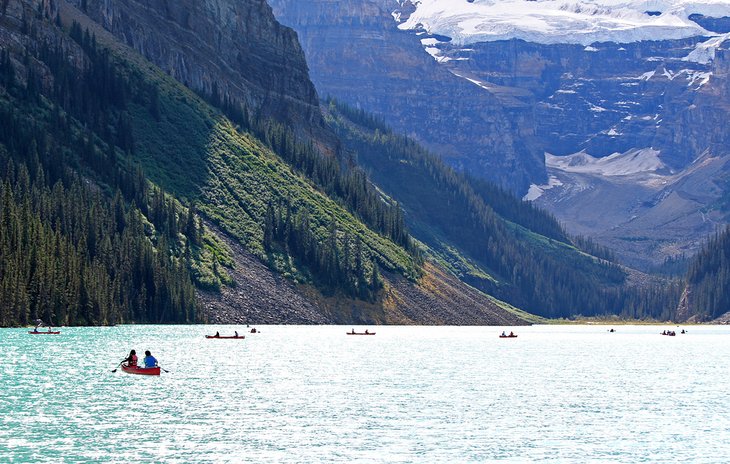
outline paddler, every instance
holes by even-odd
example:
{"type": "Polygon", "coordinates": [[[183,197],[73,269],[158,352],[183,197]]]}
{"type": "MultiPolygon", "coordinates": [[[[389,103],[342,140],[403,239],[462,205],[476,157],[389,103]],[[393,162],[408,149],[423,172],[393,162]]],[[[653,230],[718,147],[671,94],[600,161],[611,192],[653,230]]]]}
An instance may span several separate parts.
{"type": "Polygon", "coordinates": [[[124,360],[122,362],[127,364],[128,367],[137,367],[138,359],[136,352],[133,348],[130,352],[128,357],[124,360]]]}
{"type": "Polygon", "coordinates": [[[146,368],[150,368],[157,367],[158,362],[157,362],[156,358],[154,358],[149,350],[147,350],[146,352],[145,350],[144,367],[146,368]]]}

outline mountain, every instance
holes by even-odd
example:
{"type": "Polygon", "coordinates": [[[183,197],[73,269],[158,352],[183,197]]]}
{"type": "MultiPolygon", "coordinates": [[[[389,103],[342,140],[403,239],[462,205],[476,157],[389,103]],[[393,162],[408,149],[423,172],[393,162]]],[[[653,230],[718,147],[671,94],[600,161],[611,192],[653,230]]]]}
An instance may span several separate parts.
{"type": "Polygon", "coordinates": [[[724,123],[728,115],[728,59],[726,43],[730,9],[724,1],[697,2],[676,0],[623,2],[596,1],[386,0],[348,2],[273,0],[272,5],[279,20],[297,30],[309,63],[312,78],[320,93],[377,114],[398,131],[411,135],[452,165],[474,177],[490,179],[552,212],[571,234],[586,235],[613,249],[625,264],[652,270],[666,259],[695,254],[704,238],[727,220],[728,134],[724,123]],[[607,157],[622,169],[575,169],[568,164],[607,157]]]}
{"type": "Polygon", "coordinates": [[[472,178],[456,171],[408,137],[396,134],[380,119],[330,99],[327,109],[327,119],[344,144],[367,170],[378,186],[388,192],[404,210],[407,223],[415,238],[427,246],[429,254],[469,284],[531,313],[550,318],[618,314],[630,318],[670,319],[679,296],[677,284],[665,281],[651,283],[614,263],[610,252],[583,239],[569,236],[553,217],[495,185],[481,179],[472,178]]]}
{"type": "Polygon", "coordinates": [[[471,288],[422,257],[407,232],[399,206],[376,190],[362,170],[341,158],[336,137],[324,123],[295,33],[277,23],[264,1],[209,1],[176,4],[132,2],[48,2],[9,0],[0,9],[0,118],[0,164],[3,168],[0,225],[0,325],[26,324],[38,317],[57,325],[145,322],[216,322],[500,324],[524,324],[524,314],[471,288]]]}
{"type": "Polygon", "coordinates": [[[306,54],[312,80],[322,96],[329,96],[376,114],[397,131],[410,135],[429,148],[437,152],[455,166],[517,191],[526,190],[533,179],[545,179],[542,153],[534,143],[534,125],[523,121],[532,119],[531,110],[521,103],[506,106],[489,92],[478,92],[472,83],[439,66],[423,49],[420,37],[399,30],[391,15],[395,2],[348,0],[337,2],[322,0],[303,2],[292,0],[271,0],[270,4],[280,21],[296,29],[306,54]]]}

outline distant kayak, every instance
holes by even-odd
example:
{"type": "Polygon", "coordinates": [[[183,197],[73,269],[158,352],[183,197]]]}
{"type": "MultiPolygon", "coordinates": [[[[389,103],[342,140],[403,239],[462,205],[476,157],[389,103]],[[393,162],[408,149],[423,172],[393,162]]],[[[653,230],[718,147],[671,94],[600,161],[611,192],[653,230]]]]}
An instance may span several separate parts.
{"type": "Polygon", "coordinates": [[[126,365],[122,365],[121,368],[123,372],[130,374],[160,376],[160,367],[145,368],[137,366],[138,367],[130,367],[126,365]]]}
{"type": "Polygon", "coordinates": [[[376,334],[375,332],[369,333],[371,332],[364,333],[366,332],[361,333],[353,332],[346,332],[347,335],[374,335],[376,334]]]}
{"type": "Polygon", "coordinates": [[[205,335],[205,338],[208,339],[243,339],[246,337],[244,336],[223,336],[209,335],[205,335]]]}
{"type": "Polygon", "coordinates": [[[500,335],[499,338],[516,338],[519,336],[517,335],[500,335]]]}
{"type": "Polygon", "coordinates": [[[29,334],[47,334],[54,335],[59,334],[62,332],[58,331],[28,331],[29,334]]]}

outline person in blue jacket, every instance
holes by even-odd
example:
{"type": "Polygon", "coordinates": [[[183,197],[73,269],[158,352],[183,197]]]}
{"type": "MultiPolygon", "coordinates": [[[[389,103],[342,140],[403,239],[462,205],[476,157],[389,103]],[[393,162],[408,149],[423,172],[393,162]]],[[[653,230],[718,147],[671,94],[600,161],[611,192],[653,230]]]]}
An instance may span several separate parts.
{"type": "Polygon", "coordinates": [[[154,358],[149,350],[147,350],[146,352],[145,350],[144,367],[146,368],[150,368],[157,367],[158,362],[157,362],[156,358],[154,358]]]}

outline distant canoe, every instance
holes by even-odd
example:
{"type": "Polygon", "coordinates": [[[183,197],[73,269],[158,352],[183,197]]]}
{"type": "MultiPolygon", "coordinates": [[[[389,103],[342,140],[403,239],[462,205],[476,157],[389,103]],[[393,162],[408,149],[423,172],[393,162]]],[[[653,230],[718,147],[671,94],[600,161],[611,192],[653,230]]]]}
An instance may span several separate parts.
{"type": "Polygon", "coordinates": [[[365,333],[366,332],[361,333],[353,332],[346,332],[347,335],[374,335],[376,334],[375,332],[369,333],[371,332],[365,333]]]}
{"type": "Polygon", "coordinates": [[[517,335],[500,335],[499,338],[516,338],[519,336],[517,335]]]}
{"type": "Polygon", "coordinates": [[[62,333],[59,331],[28,331],[29,334],[45,334],[56,335],[62,333]]]}
{"type": "Polygon", "coordinates": [[[205,335],[205,338],[208,339],[243,339],[246,337],[244,336],[221,336],[209,335],[205,335]]]}

